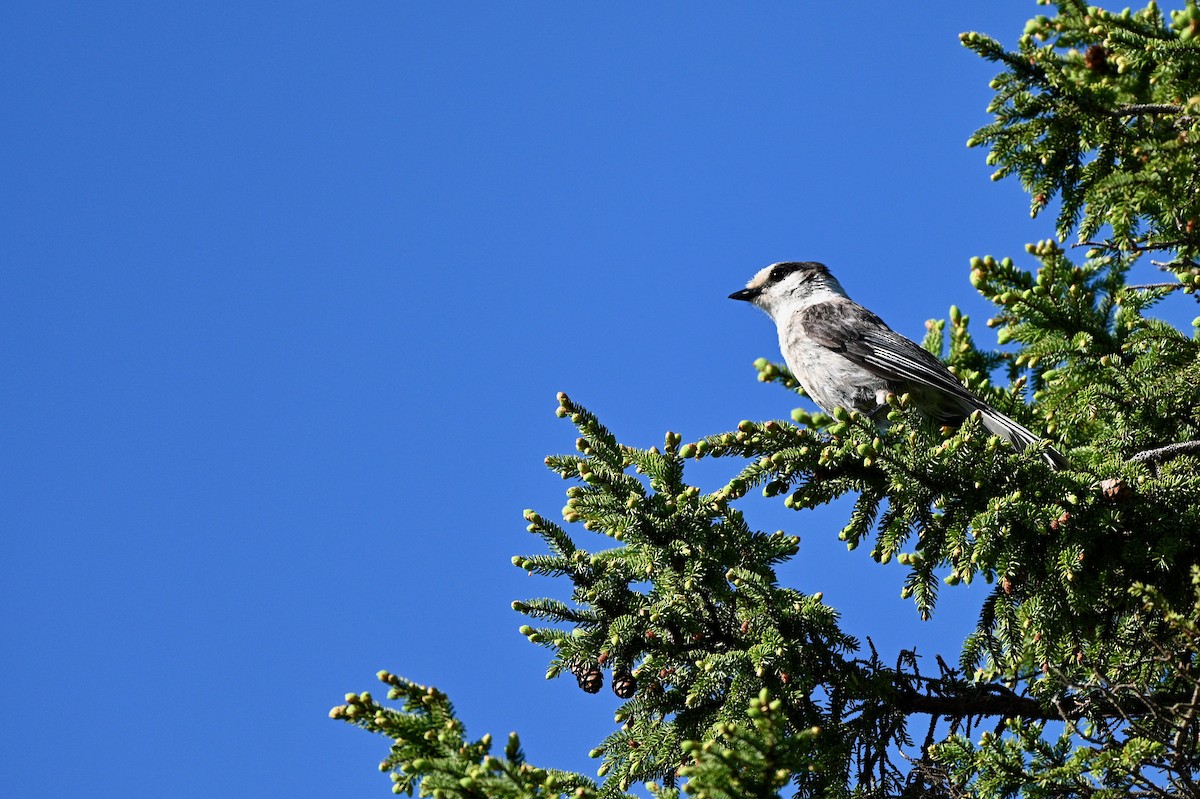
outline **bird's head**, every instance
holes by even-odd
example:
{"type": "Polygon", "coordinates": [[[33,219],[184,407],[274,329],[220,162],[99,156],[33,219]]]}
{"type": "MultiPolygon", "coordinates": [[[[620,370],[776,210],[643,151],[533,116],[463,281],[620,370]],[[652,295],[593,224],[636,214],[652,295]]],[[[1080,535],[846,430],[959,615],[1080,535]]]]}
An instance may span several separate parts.
{"type": "Polygon", "coordinates": [[[779,262],[763,268],[748,282],[745,288],[729,295],[731,299],[747,301],[761,308],[774,318],[779,318],[780,312],[789,313],[800,307],[836,296],[845,297],[845,291],[824,265],[816,262],[779,262]]]}

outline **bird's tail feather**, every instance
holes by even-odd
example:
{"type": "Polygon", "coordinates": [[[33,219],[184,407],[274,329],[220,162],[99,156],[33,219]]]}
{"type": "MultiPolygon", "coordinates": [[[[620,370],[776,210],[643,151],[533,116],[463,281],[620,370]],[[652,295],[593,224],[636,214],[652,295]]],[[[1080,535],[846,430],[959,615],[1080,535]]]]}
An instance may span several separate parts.
{"type": "MultiPolygon", "coordinates": [[[[979,407],[982,422],[985,428],[993,434],[1005,439],[1018,451],[1023,451],[1029,446],[1042,440],[1041,438],[1014,420],[994,409],[989,407],[979,407]]],[[[1052,468],[1057,469],[1065,468],[1069,465],[1065,458],[1051,446],[1047,445],[1043,457],[1052,468]]]]}

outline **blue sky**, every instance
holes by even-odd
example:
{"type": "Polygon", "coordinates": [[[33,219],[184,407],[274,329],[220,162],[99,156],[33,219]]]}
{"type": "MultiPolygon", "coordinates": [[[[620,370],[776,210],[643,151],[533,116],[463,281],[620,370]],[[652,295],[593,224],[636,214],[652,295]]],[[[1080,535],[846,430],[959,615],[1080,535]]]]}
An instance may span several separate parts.
{"type": "MultiPolygon", "coordinates": [[[[546,654],[525,642],[510,601],[560,589],[511,567],[511,555],[540,551],[520,515],[525,506],[556,513],[565,485],[542,466],[544,455],[573,448],[574,429],[552,414],[558,389],[589,405],[626,442],[649,447],[673,429],[689,439],[730,429],[742,418],[786,418],[798,400],[755,380],[752,360],[778,354],[767,317],[725,297],[765,263],[789,259],[825,260],[852,294],[912,338],[955,302],[974,315],[982,342],[987,309],[966,280],[971,255],[1023,256],[1023,243],[1051,235],[1051,220],[1031,222],[1018,186],[990,183],[982,154],[963,143],[984,122],[991,68],[958,45],[959,31],[984,30],[1012,42],[1037,6],[938,2],[918,4],[734,4],[236,3],[12,4],[0,14],[3,85],[0,334],[3,485],[0,590],[8,650],[0,665],[6,782],[18,796],[388,796],[389,782],[374,769],[385,743],[325,717],[346,690],[374,689],[382,667],[449,691],[473,735],[519,730],[535,763],[595,771],[585,752],[611,730],[614,697],[543,679],[546,654]]],[[[902,569],[878,567],[834,540],[844,508],[802,516],[762,500],[746,505],[756,527],[797,531],[804,541],[786,579],[841,608],[848,632],[873,636],[885,652],[913,642],[954,652],[981,594],[958,591],[928,625],[898,598],[902,569]]],[[[710,491],[737,468],[721,462],[693,470],[710,491]]]]}

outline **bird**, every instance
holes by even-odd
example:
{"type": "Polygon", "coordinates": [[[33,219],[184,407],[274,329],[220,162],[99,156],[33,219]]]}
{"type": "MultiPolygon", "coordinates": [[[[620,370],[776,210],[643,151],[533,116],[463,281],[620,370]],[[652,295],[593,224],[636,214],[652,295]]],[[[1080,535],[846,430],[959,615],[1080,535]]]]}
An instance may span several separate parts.
{"type": "MultiPolygon", "coordinates": [[[[875,314],[853,301],[824,264],[809,261],[773,263],[757,272],[744,288],[729,295],[730,299],[749,302],[766,312],[777,325],[779,344],[786,363],[808,396],[828,414],[839,407],[877,418],[880,409],[886,407],[888,394],[909,395],[912,403],[925,417],[939,424],[960,425],[971,413],[978,412],[985,428],[1020,451],[1041,440],[1036,434],[996,409],[965,387],[939,359],[906,337],[895,332],[875,314]]],[[[1053,469],[1065,468],[1068,464],[1061,454],[1047,446],[1042,456],[1053,469]]]]}

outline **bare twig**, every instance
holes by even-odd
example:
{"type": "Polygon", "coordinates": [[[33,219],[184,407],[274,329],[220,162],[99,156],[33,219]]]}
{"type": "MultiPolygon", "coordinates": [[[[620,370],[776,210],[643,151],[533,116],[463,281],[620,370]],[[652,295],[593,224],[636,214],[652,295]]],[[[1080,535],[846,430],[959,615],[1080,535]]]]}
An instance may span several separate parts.
{"type": "Polygon", "coordinates": [[[1115,244],[1110,242],[1083,241],[1074,243],[1070,246],[1073,248],[1081,248],[1085,247],[1101,249],[1120,250],[1122,248],[1115,244]]]}
{"type": "Polygon", "coordinates": [[[1110,115],[1120,117],[1145,115],[1174,114],[1182,113],[1185,109],[1180,105],[1168,104],[1144,103],[1142,104],[1132,104],[1121,106],[1114,110],[1110,111],[1110,115]]]}
{"type": "Polygon", "coordinates": [[[1131,457],[1129,461],[1142,463],[1151,462],[1161,462],[1182,455],[1200,452],[1200,441],[1189,441],[1176,443],[1137,453],[1131,457]]]}
{"type": "MultiPolygon", "coordinates": [[[[1148,241],[1130,241],[1124,244],[1108,241],[1084,241],[1071,244],[1071,248],[1090,248],[1120,252],[1141,253],[1162,250],[1172,250],[1196,242],[1185,239],[1178,239],[1158,242],[1148,241]]],[[[1156,266],[1167,266],[1168,264],[1152,261],[1156,266]]]]}
{"type": "Polygon", "coordinates": [[[1127,289],[1140,290],[1165,289],[1174,290],[1184,288],[1184,284],[1177,282],[1165,282],[1161,283],[1135,284],[1126,286],[1127,289]]]}

